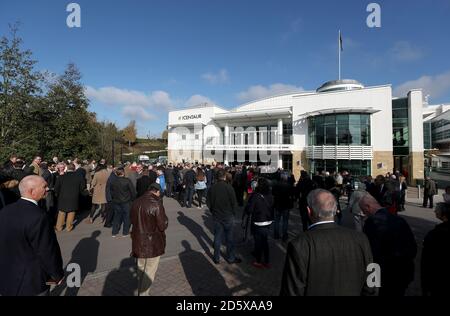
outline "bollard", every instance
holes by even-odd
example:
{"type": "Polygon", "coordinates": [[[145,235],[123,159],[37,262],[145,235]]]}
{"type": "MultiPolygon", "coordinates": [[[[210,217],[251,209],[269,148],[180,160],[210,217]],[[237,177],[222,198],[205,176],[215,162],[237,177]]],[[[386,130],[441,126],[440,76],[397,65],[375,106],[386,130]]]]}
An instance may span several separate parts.
{"type": "Polygon", "coordinates": [[[421,187],[422,186],[418,185],[418,199],[421,200],[421,187]]]}

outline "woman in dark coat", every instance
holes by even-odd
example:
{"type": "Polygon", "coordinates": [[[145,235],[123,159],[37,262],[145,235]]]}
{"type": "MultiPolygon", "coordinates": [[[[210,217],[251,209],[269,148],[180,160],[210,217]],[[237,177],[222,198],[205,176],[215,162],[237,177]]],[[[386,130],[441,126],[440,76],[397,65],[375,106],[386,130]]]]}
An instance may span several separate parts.
{"type": "Polygon", "coordinates": [[[55,186],[55,194],[57,198],[59,211],[57,220],[56,229],[58,231],[62,231],[64,225],[66,220],[66,213],[67,215],[67,222],[66,229],[69,233],[73,228],[73,221],[75,217],[75,213],[79,208],[79,202],[80,196],[85,194],[85,179],[78,174],[74,172],[75,168],[74,164],[69,164],[67,167],[67,172],[63,175],[57,178],[55,186]]]}
{"type": "Polygon", "coordinates": [[[255,248],[254,253],[256,261],[251,264],[257,268],[270,268],[270,265],[268,237],[270,233],[270,227],[274,218],[274,201],[268,180],[265,178],[259,178],[257,185],[256,190],[252,195],[245,210],[247,214],[251,215],[252,228],[252,232],[255,242],[255,248]]]}

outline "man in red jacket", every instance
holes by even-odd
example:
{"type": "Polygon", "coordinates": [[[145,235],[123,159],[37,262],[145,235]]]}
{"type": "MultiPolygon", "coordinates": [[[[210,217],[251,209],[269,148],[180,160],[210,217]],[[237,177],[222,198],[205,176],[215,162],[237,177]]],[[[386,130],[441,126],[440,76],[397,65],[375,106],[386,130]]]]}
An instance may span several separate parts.
{"type": "Polygon", "coordinates": [[[138,295],[149,296],[151,284],[153,283],[161,255],[165,253],[166,240],[165,231],[168,226],[168,221],[162,201],[160,197],[160,186],[156,183],[152,183],[147,192],[139,198],[133,202],[131,209],[131,221],[133,228],[131,235],[132,241],[132,256],[137,257],[138,273],[138,295]]]}

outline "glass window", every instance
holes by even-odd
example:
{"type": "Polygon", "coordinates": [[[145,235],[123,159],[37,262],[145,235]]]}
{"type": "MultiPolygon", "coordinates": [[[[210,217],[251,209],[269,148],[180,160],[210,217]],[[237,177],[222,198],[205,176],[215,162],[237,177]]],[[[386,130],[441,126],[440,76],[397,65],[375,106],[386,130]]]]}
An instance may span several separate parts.
{"type": "Polygon", "coordinates": [[[360,124],[361,116],[360,114],[350,114],[349,117],[349,123],[350,125],[355,124],[360,124]]]}
{"type": "Polygon", "coordinates": [[[309,141],[309,145],[357,145],[370,145],[370,115],[366,114],[340,114],[338,115],[329,115],[319,116],[310,119],[308,123],[309,141]]]}
{"type": "Polygon", "coordinates": [[[359,160],[310,160],[311,173],[313,174],[317,172],[327,171],[331,173],[335,171],[341,172],[346,171],[350,173],[354,176],[366,176],[371,174],[371,160],[365,160],[363,161],[359,160]]]}
{"type": "Polygon", "coordinates": [[[324,130],[323,125],[319,125],[321,126],[317,126],[316,131],[316,142],[315,142],[317,146],[321,146],[324,145],[324,130]]]}
{"type": "Polygon", "coordinates": [[[393,119],[407,119],[408,117],[408,109],[396,109],[398,110],[393,110],[393,119]]]}
{"type": "Polygon", "coordinates": [[[326,136],[325,137],[325,141],[326,145],[336,145],[336,125],[333,124],[325,127],[326,136]]]}
{"type": "Polygon", "coordinates": [[[369,125],[370,123],[370,116],[368,115],[361,115],[361,125],[369,125]]]}
{"type": "Polygon", "coordinates": [[[392,108],[395,109],[408,109],[408,98],[400,98],[402,99],[397,99],[392,101],[392,108]]]}
{"type": "Polygon", "coordinates": [[[341,114],[337,115],[337,124],[343,124],[348,125],[349,120],[349,116],[346,114],[341,114]]]}
{"type": "Polygon", "coordinates": [[[336,116],[334,115],[326,115],[324,118],[325,124],[336,124],[336,116]]]}
{"type": "Polygon", "coordinates": [[[362,126],[361,127],[361,144],[364,145],[370,146],[370,128],[368,126],[364,125],[362,126]]]}
{"type": "Polygon", "coordinates": [[[361,126],[356,124],[354,125],[350,124],[350,125],[351,143],[349,144],[356,145],[360,145],[361,143],[361,126]]]}
{"type": "Polygon", "coordinates": [[[350,136],[351,136],[347,125],[339,125],[338,128],[338,144],[341,145],[347,145],[351,143],[350,136]]]}

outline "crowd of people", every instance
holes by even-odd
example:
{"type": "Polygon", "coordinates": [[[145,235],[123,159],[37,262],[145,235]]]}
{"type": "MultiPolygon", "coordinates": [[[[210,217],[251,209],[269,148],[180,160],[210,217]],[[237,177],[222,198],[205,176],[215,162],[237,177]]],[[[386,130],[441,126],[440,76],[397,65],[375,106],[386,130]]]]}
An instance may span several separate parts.
{"type": "MultiPolygon", "coordinates": [[[[225,259],[230,265],[243,262],[235,253],[235,227],[242,209],[242,226],[246,239],[249,232],[253,237],[254,245],[252,266],[257,269],[271,269],[269,241],[271,237],[289,243],[281,288],[281,295],[373,295],[402,296],[414,278],[414,264],[417,253],[417,244],[411,228],[399,213],[405,211],[407,184],[405,175],[397,171],[387,175],[355,177],[348,172],[317,172],[312,176],[303,170],[297,182],[292,172],[280,169],[271,174],[264,173],[257,166],[243,164],[228,166],[220,163],[209,165],[185,163],[148,165],[141,163],[127,163],[116,166],[108,165],[105,159],[86,161],[78,159],[60,161],[56,156],[49,162],[45,162],[37,155],[30,164],[13,154],[0,170],[0,247],[2,254],[0,261],[0,278],[4,276],[6,281],[0,287],[0,295],[35,295],[48,293],[48,284],[62,282],[61,256],[55,235],[63,230],[71,233],[79,219],[80,211],[89,209],[87,223],[92,224],[99,218],[104,226],[112,229],[112,238],[132,236],[132,255],[136,257],[139,270],[139,294],[148,296],[161,256],[165,251],[168,222],[163,200],[169,198],[177,200],[181,207],[210,211],[214,221],[213,262],[220,265],[222,241],[227,247],[225,259]],[[381,290],[367,286],[367,266],[376,262],[381,268],[381,290]],[[11,263],[27,261],[33,262],[37,277],[12,286],[22,276],[24,267],[11,263]],[[299,211],[303,226],[289,229],[290,214],[296,207],[299,211]],[[342,226],[343,212],[351,213],[355,229],[347,229],[342,226]],[[26,209],[22,215],[14,215],[18,208],[26,209]]],[[[449,239],[450,187],[444,196],[444,202],[436,205],[436,216],[443,222],[426,236],[422,258],[421,275],[424,295],[439,295],[449,278],[437,274],[436,263],[449,263],[445,250],[449,239]]],[[[437,192],[434,181],[426,177],[423,206],[433,208],[433,197],[437,192]]]]}

